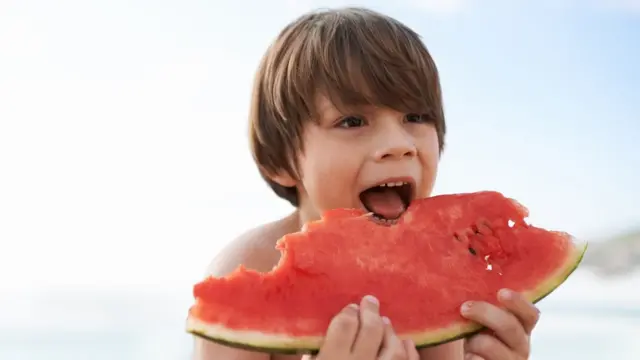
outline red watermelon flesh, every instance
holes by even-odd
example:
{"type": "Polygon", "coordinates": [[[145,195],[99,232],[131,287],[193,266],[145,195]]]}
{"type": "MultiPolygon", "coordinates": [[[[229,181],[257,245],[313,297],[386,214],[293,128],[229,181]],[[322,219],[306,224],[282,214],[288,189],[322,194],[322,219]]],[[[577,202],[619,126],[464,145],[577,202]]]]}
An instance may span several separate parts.
{"type": "Polygon", "coordinates": [[[413,201],[395,225],[379,224],[374,217],[360,210],[340,209],[327,212],[321,220],[307,224],[302,231],[285,236],[276,245],[283,255],[277,266],[267,273],[261,273],[241,267],[227,277],[209,277],[194,286],[195,303],[189,311],[187,330],[196,335],[234,346],[284,353],[317,351],[332,317],[349,303],[358,303],[363,295],[375,295],[380,301],[381,314],[390,318],[400,337],[413,339],[419,348],[455,340],[478,331],[481,327],[460,317],[460,305],[467,300],[482,300],[497,304],[496,294],[499,289],[508,288],[522,292],[534,303],[560,286],[579,264],[586,249],[586,243],[574,243],[570,234],[546,230],[528,225],[524,220],[528,213],[526,208],[497,192],[478,192],[465,194],[443,195],[413,201]]]}

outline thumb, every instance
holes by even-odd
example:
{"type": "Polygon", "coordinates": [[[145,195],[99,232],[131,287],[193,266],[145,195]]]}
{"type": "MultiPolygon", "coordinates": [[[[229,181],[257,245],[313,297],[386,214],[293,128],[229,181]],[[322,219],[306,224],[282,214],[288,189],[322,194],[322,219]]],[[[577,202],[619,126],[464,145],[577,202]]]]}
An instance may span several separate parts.
{"type": "Polygon", "coordinates": [[[315,356],[313,356],[309,354],[306,354],[302,356],[301,360],[315,360],[315,356]]]}

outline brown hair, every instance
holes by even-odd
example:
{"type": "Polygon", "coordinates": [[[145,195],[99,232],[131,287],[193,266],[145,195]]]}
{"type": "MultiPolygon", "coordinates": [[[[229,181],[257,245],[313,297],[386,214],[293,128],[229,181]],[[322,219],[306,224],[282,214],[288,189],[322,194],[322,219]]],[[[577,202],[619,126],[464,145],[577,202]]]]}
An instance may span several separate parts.
{"type": "Polygon", "coordinates": [[[337,9],[313,11],[303,15],[284,28],[262,59],[255,78],[250,114],[249,129],[251,152],[262,176],[277,195],[297,207],[299,198],[295,187],[284,187],[272,181],[269,175],[285,172],[299,179],[296,156],[303,151],[302,136],[304,122],[315,119],[315,98],[318,92],[325,93],[336,107],[369,104],[388,107],[403,112],[419,112],[430,116],[436,127],[441,152],[444,146],[445,124],[438,71],[434,62],[418,35],[399,21],[369,9],[349,7],[337,9]]]}

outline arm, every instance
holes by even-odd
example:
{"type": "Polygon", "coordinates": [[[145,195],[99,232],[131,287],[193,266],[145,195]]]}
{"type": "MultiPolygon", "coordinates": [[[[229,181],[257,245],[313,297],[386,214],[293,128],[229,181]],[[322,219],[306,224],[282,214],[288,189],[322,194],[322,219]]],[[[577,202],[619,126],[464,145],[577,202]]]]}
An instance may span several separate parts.
{"type": "MultiPolygon", "coordinates": [[[[248,268],[252,268],[261,271],[267,271],[272,265],[270,263],[271,257],[265,255],[265,253],[245,239],[240,238],[233,242],[216,256],[209,266],[206,275],[223,276],[233,271],[238,265],[242,264],[248,268]]],[[[249,351],[233,348],[226,346],[194,336],[193,360],[270,360],[269,354],[249,351]]]]}
{"type": "Polygon", "coordinates": [[[452,342],[433,347],[422,349],[419,352],[421,360],[464,360],[464,340],[458,340],[452,342]]]}
{"type": "Polygon", "coordinates": [[[218,344],[199,338],[194,338],[194,345],[193,360],[269,360],[270,356],[266,354],[237,349],[232,348],[218,344]]]}

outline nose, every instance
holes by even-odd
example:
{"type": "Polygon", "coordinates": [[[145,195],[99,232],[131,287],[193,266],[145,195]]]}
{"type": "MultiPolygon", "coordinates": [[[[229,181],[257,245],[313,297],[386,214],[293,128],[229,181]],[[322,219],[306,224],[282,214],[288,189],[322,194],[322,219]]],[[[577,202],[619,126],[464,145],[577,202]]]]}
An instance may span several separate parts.
{"type": "Polygon", "coordinates": [[[404,130],[405,129],[391,128],[387,127],[380,135],[378,145],[374,156],[376,161],[381,161],[389,159],[398,159],[416,156],[417,151],[413,137],[404,130]]]}

